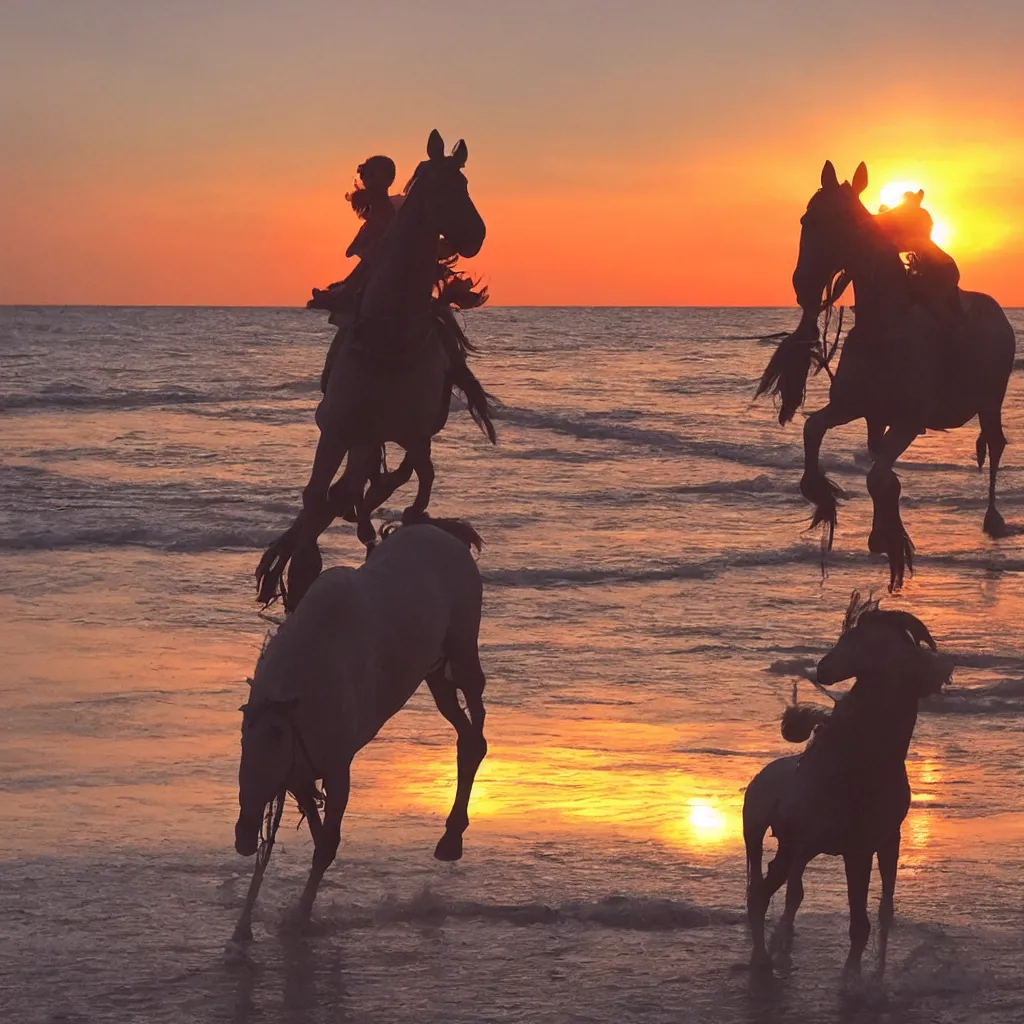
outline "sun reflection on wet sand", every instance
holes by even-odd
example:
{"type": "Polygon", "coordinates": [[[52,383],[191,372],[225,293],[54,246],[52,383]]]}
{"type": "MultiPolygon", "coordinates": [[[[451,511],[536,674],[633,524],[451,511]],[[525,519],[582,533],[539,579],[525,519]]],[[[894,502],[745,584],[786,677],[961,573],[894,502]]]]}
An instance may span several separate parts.
{"type": "MultiPolygon", "coordinates": [[[[696,853],[741,843],[740,816],[742,789],[757,767],[745,757],[708,759],[676,752],[681,736],[675,729],[612,721],[561,722],[558,734],[530,739],[527,716],[516,714],[510,736],[495,742],[478,775],[469,811],[474,823],[534,833],[576,831],[650,841],[669,847],[696,853]]],[[[455,779],[454,749],[432,748],[427,761],[422,747],[412,749],[398,741],[376,752],[366,750],[363,770],[375,777],[383,770],[401,785],[374,784],[375,810],[391,813],[425,812],[435,814],[453,799],[455,779]]]]}

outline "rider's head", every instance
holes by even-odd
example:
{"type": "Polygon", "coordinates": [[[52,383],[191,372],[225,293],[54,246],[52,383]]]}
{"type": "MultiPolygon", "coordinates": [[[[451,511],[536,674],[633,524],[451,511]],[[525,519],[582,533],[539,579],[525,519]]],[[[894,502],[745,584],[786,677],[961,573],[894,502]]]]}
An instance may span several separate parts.
{"type": "Polygon", "coordinates": [[[369,158],[356,168],[361,187],[357,187],[345,196],[358,216],[364,219],[368,216],[371,203],[387,199],[390,187],[396,178],[396,165],[389,157],[378,155],[369,158]]]}
{"type": "Polygon", "coordinates": [[[903,251],[915,251],[929,240],[933,227],[932,216],[921,206],[924,195],[923,190],[906,192],[899,204],[891,208],[882,206],[876,219],[884,234],[903,251]]]}

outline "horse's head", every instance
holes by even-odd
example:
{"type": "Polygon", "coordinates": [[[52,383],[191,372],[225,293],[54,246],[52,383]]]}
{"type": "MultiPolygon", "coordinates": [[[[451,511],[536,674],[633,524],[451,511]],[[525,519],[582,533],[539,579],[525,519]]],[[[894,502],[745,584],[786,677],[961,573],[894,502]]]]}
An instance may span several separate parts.
{"type": "Polygon", "coordinates": [[[444,238],[459,255],[469,257],[476,255],[482,246],[486,231],[485,226],[469,195],[467,180],[463,172],[468,156],[468,149],[464,141],[460,140],[453,149],[451,155],[445,156],[443,138],[435,129],[430,135],[427,145],[428,159],[419,164],[406,188],[406,203],[419,208],[431,229],[444,238]]]}
{"type": "Polygon", "coordinates": [[[839,182],[833,164],[826,160],[821,175],[821,188],[811,197],[801,221],[801,234],[798,259],[792,280],[798,303],[807,315],[817,316],[822,307],[823,297],[838,272],[847,269],[853,244],[860,233],[873,222],[859,198],[868,184],[868,172],[863,162],[858,165],[852,181],[839,182]]]}
{"type": "Polygon", "coordinates": [[[235,829],[235,848],[240,855],[249,856],[256,853],[264,810],[274,797],[286,789],[295,764],[297,738],[291,716],[299,699],[254,701],[242,706],[241,755],[239,770],[239,815],[235,829]]]}
{"type": "Polygon", "coordinates": [[[854,591],[846,617],[842,634],[832,650],[817,665],[817,683],[828,686],[853,678],[866,682],[882,678],[903,688],[915,700],[938,693],[950,678],[953,666],[950,657],[937,653],[935,643],[926,626],[915,616],[905,611],[880,610],[875,599],[862,600],[854,591]]]}

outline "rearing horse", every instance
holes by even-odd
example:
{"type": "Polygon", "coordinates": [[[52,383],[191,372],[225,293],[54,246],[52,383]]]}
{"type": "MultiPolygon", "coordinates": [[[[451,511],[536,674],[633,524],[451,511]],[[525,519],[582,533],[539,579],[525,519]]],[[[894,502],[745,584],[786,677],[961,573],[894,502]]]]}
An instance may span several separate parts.
{"type": "Polygon", "coordinates": [[[419,164],[407,187],[405,200],[371,260],[355,323],[333,361],[324,397],[315,415],[321,431],[310,478],[303,494],[303,509],[290,528],[267,549],[256,571],[259,600],[266,605],[281,591],[287,610],[294,607],[323,567],[316,540],[338,514],[357,518],[359,538],[370,548],[377,537],[369,515],[416,471],[419,482],[418,495],[404,517],[411,521],[425,513],[434,476],[430,440],[446,423],[452,386],[462,389],[473,417],[494,442],[485,393],[466,364],[465,346],[440,324],[432,293],[438,276],[438,246],[441,236],[456,254],[471,257],[481,249],[486,228],[470,197],[463,170],[469,153],[461,139],[448,157],[440,134],[435,129],[428,138],[427,159],[419,164]],[[380,452],[386,442],[396,443],[408,453],[400,466],[391,473],[380,473],[380,452]],[[340,480],[332,486],[333,478],[347,454],[348,464],[340,480]],[[282,583],[287,568],[288,587],[282,583]]]}
{"type": "Polygon", "coordinates": [[[792,280],[803,315],[797,330],[778,345],[756,391],[780,396],[779,424],[787,423],[804,401],[807,376],[820,345],[817,322],[820,312],[836,300],[846,278],[854,285],[857,321],[847,336],[830,388],[828,405],[808,415],[804,428],[805,461],[800,493],[815,505],[811,526],[824,525],[823,550],[831,550],[841,490],[821,472],[817,459],[826,431],[860,418],[867,420],[869,446],[874,463],[866,479],[875,510],[868,550],[889,556],[890,590],[901,587],[906,569],[912,570],[913,545],[903,526],[899,511],[900,483],[892,467],[917,436],[927,431],[956,428],[978,415],[980,431],[976,447],[979,469],[989,456],[989,495],[983,530],[992,537],[1004,536],[1008,530],[995,505],[995,481],[1005,443],[1000,413],[1015,354],[1015,334],[1000,306],[988,294],[961,292],[963,318],[940,319],[915,302],[903,259],[859,199],[869,180],[864,163],[859,165],[851,182],[839,182],[832,162],[825,162],[820,189],[812,197],[803,216],[798,261],[792,280]]]}

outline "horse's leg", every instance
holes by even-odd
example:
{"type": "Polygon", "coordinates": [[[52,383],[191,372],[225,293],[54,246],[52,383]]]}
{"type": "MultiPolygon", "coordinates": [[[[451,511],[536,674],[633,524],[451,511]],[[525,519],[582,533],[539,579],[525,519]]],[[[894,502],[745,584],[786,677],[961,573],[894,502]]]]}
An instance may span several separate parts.
{"type": "Polygon", "coordinates": [[[303,532],[304,520],[304,513],[300,512],[289,528],[267,547],[255,571],[257,590],[257,600],[265,606],[273,602],[282,590],[280,583],[286,567],[303,532]]]}
{"type": "Polygon", "coordinates": [[[747,861],[747,912],[753,946],[751,960],[751,967],[766,967],[771,965],[765,942],[765,919],[771,896],[767,891],[766,880],[762,873],[763,843],[763,834],[759,835],[745,830],[744,837],[747,861]]]}
{"type": "Polygon", "coordinates": [[[899,503],[901,484],[893,469],[894,463],[919,434],[916,428],[907,426],[891,426],[881,440],[874,464],[867,477],[867,485],[873,501],[873,522],[868,544],[869,550],[874,553],[885,553],[888,557],[890,569],[890,592],[901,589],[905,570],[913,571],[913,556],[914,546],[904,527],[900,514],[899,503]]]}
{"type": "Polygon", "coordinates": [[[314,845],[318,843],[323,832],[323,826],[317,805],[317,796],[315,786],[311,784],[308,789],[294,794],[300,810],[305,817],[314,845]]]}
{"type": "Polygon", "coordinates": [[[325,810],[319,838],[314,840],[314,851],[311,869],[299,905],[300,918],[309,919],[318,887],[325,872],[335,858],[340,841],[342,819],[347,803],[350,787],[350,765],[346,764],[342,773],[329,781],[325,779],[325,810]]]}
{"type": "Polygon", "coordinates": [[[328,492],[334,478],[348,450],[348,443],[343,439],[332,436],[330,432],[321,430],[309,479],[302,493],[303,509],[315,515],[323,515],[323,509],[329,504],[328,492]]]}
{"type": "Polygon", "coordinates": [[[372,480],[364,498],[358,508],[357,535],[367,548],[368,554],[376,541],[376,531],[371,522],[371,515],[402,486],[410,479],[413,471],[413,461],[407,453],[395,471],[379,475],[372,480]]]}
{"type": "Polygon", "coordinates": [[[425,445],[419,446],[411,450],[410,454],[417,477],[418,485],[417,493],[413,503],[403,513],[403,523],[412,523],[424,517],[430,500],[435,474],[434,466],[431,457],[431,443],[429,438],[425,445]]]}
{"type": "Polygon", "coordinates": [[[842,496],[843,491],[820,470],[819,457],[821,444],[827,431],[858,418],[858,414],[841,411],[830,403],[807,417],[804,427],[804,470],[800,485],[801,494],[815,506],[810,527],[823,526],[822,545],[823,567],[824,572],[824,555],[831,550],[837,521],[837,499],[842,496]]]}
{"type": "Polygon", "coordinates": [[[487,751],[487,745],[483,730],[485,714],[482,698],[485,681],[484,675],[477,661],[475,670],[462,673],[453,665],[453,680],[448,680],[443,669],[431,673],[426,680],[439,711],[457,731],[457,789],[452,809],[447,819],[445,832],[436,847],[434,856],[439,860],[452,861],[460,859],[463,852],[463,835],[469,823],[468,807],[475,775],[487,751]],[[460,687],[466,696],[467,710],[463,710],[459,704],[457,692],[460,687]]]}
{"type": "Polygon", "coordinates": [[[888,936],[894,914],[894,895],[900,847],[900,833],[898,829],[893,836],[879,847],[877,854],[882,887],[882,892],[879,910],[879,973],[883,975],[885,970],[888,936]]]}
{"type": "Polygon", "coordinates": [[[867,434],[867,449],[870,455],[874,455],[878,449],[886,428],[885,425],[872,418],[866,418],[867,434]]]}
{"type": "Polygon", "coordinates": [[[295,610],[309,588],[323,570],[323,561],[316,537],[306,535],[302,538],[295,548],[289,561],[287,571],[287,585],[281,588],[285,611],[289,613],[295,610]]]}
{"type": "Polygon", "coordinates": [[[988,505],[983,526],[985,533],[994,538],[1005,537],[1008,532],[1004,519],[996,508],[995,500],[996,488],[996,479],[1001,458],[1006,445],[1006,440],[1001,423],[1001,410],[997,409],[994,413],[979,413],[980,433],[977,446],[979,469],[983,466],[986,447],[989,455],[989,480],[988,505]]]}
{"type": "Polygon", "coordinates": [[[773,936],[773,947],[787,954],[791,950],[796,915],[804,897],[802,878],[808,863],[813,858],[805,854],[798,854],[791,858],[786,878],[787,883],[784,912],[773,936]]]}
{"type": "Polygon", "coordinates": [[[851,945],[845,966],[847,972],[860,973],[862,955],[870,935],[871,927],[867,912],[867,900],[873,856],[873,851],[869,850],[852,851],[843,855],[847,881],[850,922],[849,932],[851,945]]]}
{"type": "Polygon", "coordinates": [[[349,451],[346,467],[340,478],[332,484],[328,491],[328,499],[334,515],[350,522],[356,522],[361,504],[366,483],[380,477],[380,445],[352,445],[349,451]]]}

